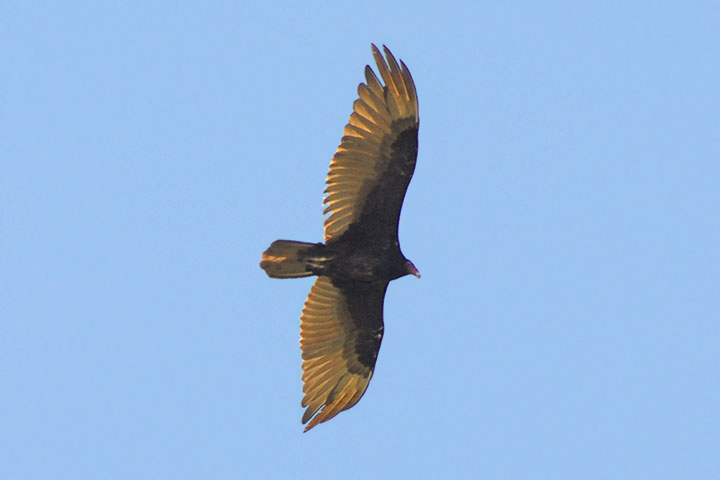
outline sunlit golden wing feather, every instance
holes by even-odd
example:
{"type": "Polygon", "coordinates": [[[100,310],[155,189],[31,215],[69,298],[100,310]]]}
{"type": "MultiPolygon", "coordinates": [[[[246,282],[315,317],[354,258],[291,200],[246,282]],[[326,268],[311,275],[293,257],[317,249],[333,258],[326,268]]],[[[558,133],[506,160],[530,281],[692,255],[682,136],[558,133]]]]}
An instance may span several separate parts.
{"type": "Polygon", "coordinates": [[[355,234],[369,240],[380,237],[397,236],[397,227],[403,199],[414,170],[417,153],[417,132],[419,124],[418,102],[414,82],[404,62],[398,63],[390,51],[384,46],[385,59],[374,44],[372,49],[384,87],[369,65],[365,70],[366,83],[361,83],[358,88],[359,98],[354,102],[352,114],[344,130],[344,136],[331,162],[327,179],[326,196],[323,203],[326,207],[324,213],[330,214],[325,221],[325,241],[335,241],[364,218],[374,220],[357,227],[355,234]]]}
{"type": "Polygon", "coordinates": [[[373,373],[383,334],[383,304],[387,283],[364,285],[353,284],[353,288],[341,288],[335,285],[330,278],[321,276],[313,286],[304,306],[301,321],[301,342],[303,362],[303,390],[305,395],[301,405],[306,408],[302,421],[308,424],[305,431],[332,418],[342,411],[350,408],[358,402],[367,388],[373,373]]]}

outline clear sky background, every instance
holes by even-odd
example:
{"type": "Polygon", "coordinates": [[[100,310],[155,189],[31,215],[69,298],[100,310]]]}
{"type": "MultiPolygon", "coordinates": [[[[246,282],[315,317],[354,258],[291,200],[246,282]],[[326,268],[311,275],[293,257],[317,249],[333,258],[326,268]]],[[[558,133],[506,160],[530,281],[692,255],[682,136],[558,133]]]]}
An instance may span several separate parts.
{"type": "Polygon", "coordinates": [[[0,479],[156,479],[243,478],[384,479],[413,478],[571,479],[720,478],[720,4],[713,2],[324,2],[2,2],[0,23],[0,479]],[[419,159],[401,217],[402,249],[424,275],[393,281],[385,302],[386,333],[371,388],[355,408],[303,435],[298,317],[313,280],[271,281],[258,267],[261,252],[275,239],[322,240],[322,191],[329,162],[339,141],[366,64],[373,62],[369,43],[386,44],[409,66],[418,87],[421,121],[419,159]]]}

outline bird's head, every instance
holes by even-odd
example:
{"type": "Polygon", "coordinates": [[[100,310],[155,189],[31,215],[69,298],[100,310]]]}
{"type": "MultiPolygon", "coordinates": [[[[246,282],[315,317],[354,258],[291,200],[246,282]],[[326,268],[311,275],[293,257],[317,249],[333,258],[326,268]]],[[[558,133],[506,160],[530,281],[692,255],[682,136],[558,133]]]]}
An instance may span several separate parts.
{"type": "Polygon", "coordinates": [[[421,275],[419,271],[412,262],[406,259],[405,264],[406,273],[409,274],[416,276],[417,278],[421,278],[421,275]]]}

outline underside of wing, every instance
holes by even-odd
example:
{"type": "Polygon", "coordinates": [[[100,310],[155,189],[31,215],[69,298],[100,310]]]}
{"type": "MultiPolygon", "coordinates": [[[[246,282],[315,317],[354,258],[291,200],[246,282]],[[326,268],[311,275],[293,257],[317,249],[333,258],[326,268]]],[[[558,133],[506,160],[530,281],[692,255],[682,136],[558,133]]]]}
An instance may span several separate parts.
{"type": "Polygon", "coordinates": [[[372,376],[383,333],[383,302],[387,284],[337,287],[329,277],[319,277],[307,298],[301,320],[301,343],[303,362],[303,390],[305,394],[301,405],[306,408],[302,421],[308,424],[305,431],[336,416],[340,412],[350,408],[358,402],[366,390],[372,376]]]}
{"type": "Polygon", "coordinates": [[[344,130],[344,135],[330,165],[324,199],[325,213],[330,213],[325,222],[325,241],[337,239],[355,225],[363,221],[371,221],[378,224],[363,229],[362,235],[397,235],[397,225],[404,196],[413,173],[417,154],[417,134],[419,123],[418,102],[414,82],[404,62],[398,63],[390,51],[384,46],[386,61],[378,49],[373,45],[373,52],[384,87],[369,65],[365,70],[366,83],[361,83],[358,88],[359,98],[354,102],[352,114],[344,130]]]}

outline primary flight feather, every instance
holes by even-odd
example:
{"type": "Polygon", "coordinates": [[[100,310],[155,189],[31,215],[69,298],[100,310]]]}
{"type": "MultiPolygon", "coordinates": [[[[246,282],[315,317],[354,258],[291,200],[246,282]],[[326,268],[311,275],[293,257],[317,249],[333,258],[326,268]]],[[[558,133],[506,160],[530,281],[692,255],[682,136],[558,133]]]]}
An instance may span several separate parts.
{"type": "Polygon", "coordinates": [[[325,191],[325,244],[277,240],[263,253],[260,265],[271,278],[295,278],[318,275],[305,303],[301,319],[301,338],[304,398],[301,405],[306,408],[302,420],[306,431],[355,405],[366,391],[373,373],[383,334],[383,302],[389,281],[411,274],[420,277],[418,270],[401,252],[398,239],[398,223],[405,194],[415,168],[418,144],[419,119],[417,93],[410,73],[402,61],[398,62],[385,46],[383,56],[376,46],[371,46],[381,80],[368,65],[365,69],[366,82],[359,85],[357,98],[340,144],[330,164],[325,191]]]}

